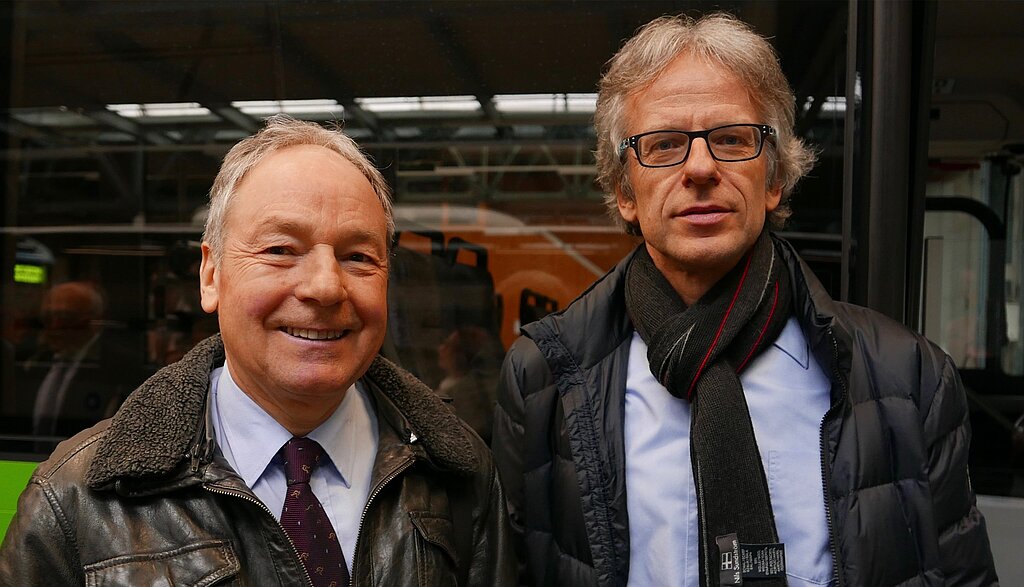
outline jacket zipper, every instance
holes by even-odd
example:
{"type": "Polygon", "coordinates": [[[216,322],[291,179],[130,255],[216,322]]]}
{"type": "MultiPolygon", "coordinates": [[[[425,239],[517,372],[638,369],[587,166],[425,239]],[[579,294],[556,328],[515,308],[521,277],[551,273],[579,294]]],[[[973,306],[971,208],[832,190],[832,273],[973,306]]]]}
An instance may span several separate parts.
{"type": "Polygon", "coordinates": [[[833,349],[833,371],[834,379],[840,384],[841,390],[840,401],[827,410],[821,421],[819,431],[821,462],[821,470],[824,492],[824,503],[828,529],[830,550],[833,562],[833,577],[839,587],[843,586],[842,576],[839,571],[840,562],[835,531],[835,527],[831,505],[831,489],[827,463],[830,458],[826,449],[825,423],[835,408],[844,404],[847,396],[847,388],[845,380],[839,370],[838,365],[839,353],[838,344],[831,326],[827,330],[833,349]]]}
{"type": "Polygon", "coordinates": [[[359,552],[362,536],[362,528],[369,509],[373,501],[382,490],[389,483],[414,463],[415,459],[411,457],[407,457],[376,485],[369,495],[362,511],[358,527],[356,546],[352,555],[354,558],[352,565],[352,571],[350,579],[350,587],[355,584],[357,559],[355,557],[355,553],[359,552]]]}
{"type": "Polygon", "coordinates": [[[274,520],[281,532],[285,537],[292,549],[295,559],[299,561],[308,586],[312,587],[313,583],[304,565],[299,558],[298,551],[291,539],[266,505],[259,500],[253,498],[242,492],[210,486],[203,484],[205,489],[214,493],[241,498],[258,506],[274,520]]]}

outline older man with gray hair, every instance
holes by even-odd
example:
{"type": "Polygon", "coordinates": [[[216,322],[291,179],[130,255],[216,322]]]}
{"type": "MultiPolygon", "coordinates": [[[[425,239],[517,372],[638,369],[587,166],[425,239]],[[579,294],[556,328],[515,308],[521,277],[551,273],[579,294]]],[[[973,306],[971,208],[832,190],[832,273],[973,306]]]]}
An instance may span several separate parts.
{"type": "Polygon", "coordinates": [[[595,586],[832,585],[984,585],[996,583],[985,527],[966,473],[969,435],[965,394],[951,359],[923,337],[876,313],[832,300],[789,244],[769,232],[786,220],[792,188],[813,164],[813,153],[794,134],[794,98],[770,44],[733,16],[717,13],[703,18],[662,17],[643,27],[611,60],[600,82],[596,114],[598,174],[614,219],[644,243],[566,309],[525,327],[505,359],[492,445],[509,497],[510,513],[524,561],[526,580],[536,585],[595,586]]]}
{"type": "Polygon", "coordinates": [[[418,380],[378,355],[385,334],[389,249],[394,230],[387,183],[351,139],[339,132],[276,115],[257,133],[231,148],[215,181],[202,250],[200,286],[203,310],[218,313],[221,333],[199,344],[179,362],[164,368],[135,391],[113,417],[64,442],[32,476],[0,551],[0,584],[5,585],[362,585],[508,585],[514,572],[504,499],[489,452],[481,440],[418,380]]]}

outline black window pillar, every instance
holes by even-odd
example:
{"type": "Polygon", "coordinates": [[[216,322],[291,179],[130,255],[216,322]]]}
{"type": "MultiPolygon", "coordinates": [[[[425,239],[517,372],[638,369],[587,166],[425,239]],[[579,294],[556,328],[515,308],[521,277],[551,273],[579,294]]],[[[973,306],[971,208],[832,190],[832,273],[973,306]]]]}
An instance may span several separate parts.
{"type": "Polygon", "coordinates": [[[859,78],[861,89],[861,107],[848,109],[847,149],[844,211],[848,219],[844,224],[844,258],[849,272],[842,291],[849,300],[872,308],[912,327],[919,327],[919,304],[928,132],[936,6],[933,2],[873,1],[851,0],[848,66],[855,67],[856,77],[848,75],[847,104],[855,104],[855,80],[859,78]]]}

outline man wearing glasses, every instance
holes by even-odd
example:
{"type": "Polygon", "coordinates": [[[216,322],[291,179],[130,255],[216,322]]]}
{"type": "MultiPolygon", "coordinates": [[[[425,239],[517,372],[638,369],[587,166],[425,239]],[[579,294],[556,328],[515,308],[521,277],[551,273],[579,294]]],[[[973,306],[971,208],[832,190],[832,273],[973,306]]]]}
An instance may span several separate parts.
{"type": "Polygon", "coordinates": [[[833,301],[787,242],[769,233],[787,219],[792,188],[813,164],[813,153],[793,133],[795,100],[769,43],[735,18],[719,14],[702,18],[664,17],[649,23],[612,58],[601,80],[596,115],[598,172],[613,218],[644,243],[565,310],[527,326],[506,357],[492,443],[520,542],[526,582],[541,585],[738,585],[749,579],[762,586],[995,584],[996,580],[985,528],[966,474],[969,435],[965,394],[951,359],[924,338],[873,312],[833,301]]]}

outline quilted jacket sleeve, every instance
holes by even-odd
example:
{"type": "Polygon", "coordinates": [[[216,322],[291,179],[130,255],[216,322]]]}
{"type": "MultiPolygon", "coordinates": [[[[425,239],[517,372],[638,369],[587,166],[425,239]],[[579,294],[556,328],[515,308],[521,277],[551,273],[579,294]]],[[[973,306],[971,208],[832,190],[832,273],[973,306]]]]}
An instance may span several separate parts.
{"type": "MultiPolygon", "coordinates": [[[[527,531],[526,506],[526,476],[531,465],[529,451],[531,439],[526,438],[526,399],[530,394],[551,383],[552,376],[535,342],[522,336],[512,346],[506,356],[499,382],[497,403],[492,441],[492,449],[506,495],[515,548],[520,564],[520,583],[528,583],[528,555],[525,541],[527,531]]],[[[535,461],[538,455],[532,455],[535,461]]]]}
{"type": "Polygon", "coordinates": [[[935,364],[939,365],[937,382],[933,392],[922,390],[924,402],[929,400],[924,427],[929,443],[928,462],[930,483],[942,565],[948,585],[998,585],[984,518],[976,506],[976,499],[968,475],[968,457],[970,437],[969,413],[964,387],[952,360],[938,349],[932,348],[935,364]]]}
{"type": "Polygon", "coordinates": [[[498,394],[491,446],[505,493],[516,553],[521,562],[525,560],[524,529],[524,471],[523,464],[525,444],[524,429],[524,403],[521,377],[517,376],[522,372],[521,357],[522,346],[534,346],[531,340],[520,338],[511,347],[504,362],[498,386],[498,394]]]}

